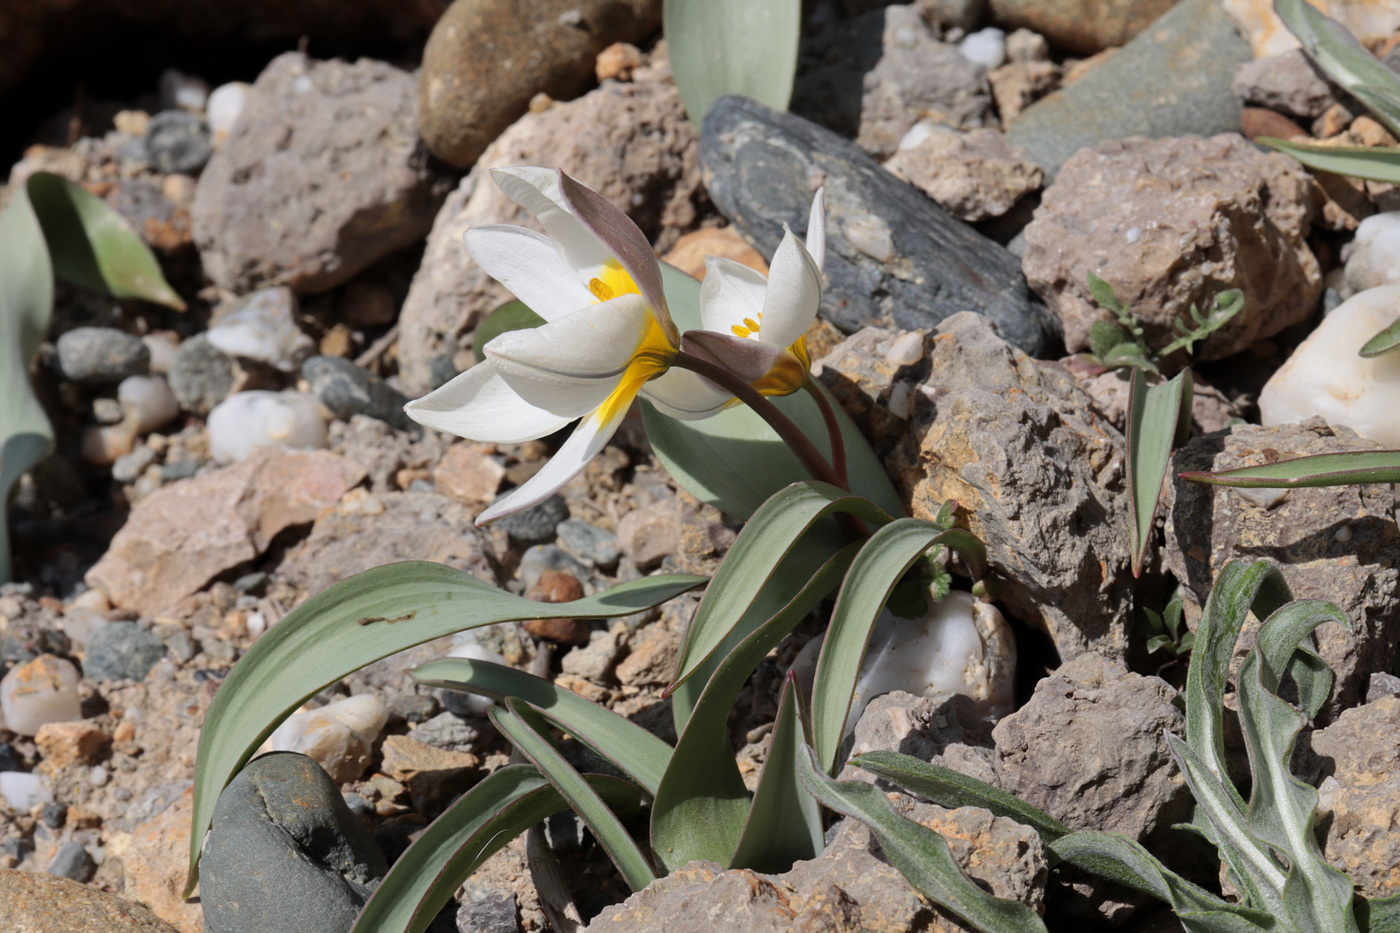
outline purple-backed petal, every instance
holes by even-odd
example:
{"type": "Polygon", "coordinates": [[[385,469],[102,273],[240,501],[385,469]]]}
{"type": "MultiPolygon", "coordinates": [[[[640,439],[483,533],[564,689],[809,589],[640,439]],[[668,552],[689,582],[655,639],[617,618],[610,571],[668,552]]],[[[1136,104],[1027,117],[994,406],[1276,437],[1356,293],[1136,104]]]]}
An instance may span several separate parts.
{"type": "Polygon", "coordinates": [[[573,213],[613,254],[635,283],[652,308],[663,330],[675,346],[679,344],[679,333],[669,314],[658,260],[648,240],[631,218],[604,197],[561,172],[559,176],[560,191],[573,213]]]}
{"type": "Polygon", "coordinates": [[[788,355],[787,347],[771,345],[761,341],[707,331],[687,331],[682,338],[682,352],[711,363],[731,372],[745,383],[753,383],[763,378],[784,357],[788,355]]]}

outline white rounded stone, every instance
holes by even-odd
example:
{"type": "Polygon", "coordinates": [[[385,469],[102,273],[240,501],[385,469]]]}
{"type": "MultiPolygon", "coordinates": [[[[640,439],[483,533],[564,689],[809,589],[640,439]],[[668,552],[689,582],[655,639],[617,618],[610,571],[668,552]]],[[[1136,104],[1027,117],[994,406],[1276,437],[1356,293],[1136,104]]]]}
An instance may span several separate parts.
{"type": "Polygon", "coordinates": [[[1357,229],[1345,267],[1343,280],[1344,294],[1350,296],[1371,288],[1400,283],[1400,212],[1387,212],[1374,215],[1362,221],[1357,229]]]}
{"type": "Polygon", "coordinates": [[[992,720],[1008,714],[1014,706],[1015,641],[1007,623],[995,608],[962,591],[954,591],[937,603],[920,619],[903,619],[885,610],[875,624],[856,685],[845,731],[849,735],[868,703],[876,697],[894,690],[922,696],[953,692],[971,697],[978,711],[992,720]]]}
{"type": "Polygon", "coordinates": [[[244,460],[256,446],[271,445],[292,448],[323,448],[327,442],[327,430],[319,401],[311,396],[291,391],[279,393],[263,390],[252,390],[230,396],[212,410],[207,421],[211,454],[218,463],[228,464],[244,460]]]}
{"type": "Polygon", "coordinates": [[[311,338],[300,330],[295,319],[297,304],[295,296],[287,287],[275,286],[256,290],[242,298],[235,309],[222,317],[207,331],[207,338],[212,345],[227,354],[271,365],[285,372],[294,372],[314,347],[311,338]]]}
{"type": "Polygon", "coordinates": [[[388,708],[382,700],[372,695],[359,695],[334,702],[319,708],[293,714],[277,728],[264,745],[261,751],[292,751],[304,754],[318,762],[338,784],[356,780],[370,763],[373,744],[387,722],[388,708]]]}
{"type": "Polygon", "coordinates": [[[6,724],[11,731],[24,736],[33,736],[46,723],[75,721],[82,718],[79,690],[79,673],[72,663],[52,655],[41,655],[31,661],[15,666],[0,682],[0,704],[6,724]]]}
{"type": "Polygon", "coordinates": [[[0,793],[8,802],[11,809],[17,813],[28,813],[35,805],[54,801],[52,793],[40,775],[22,772],[0,772],[0,793]]]}
{"type": "Polygon", "coordinates": [[[179,109],[195,112],[202,111],[206,106],[210,92],[208,83],[199,77],[185,74],[174,69],[167,69],[160,75],[159,86],[162,106],[168,109],[179,109]]]}
{"type": "Polygon", "coordinates": [[[1300,422],[1317,415],[1333,426],[1345,426],[1387,448],[1400,447],[1400,407],[1395,401],[1400,390],[1400,353],[1391,353],[1367,360],[1357,355],[1362,344],[1400,317],[1400,285],[1389,285],[1361,291],[1331,312],[1268,381],[1258,398],[1263,426],[1300,422]]]}
{"type": "Polygon", "coordinates": [[[124,420],[138,436],[145,435],[173,421],[180,413],[179,403],[165,378],[161,376],[129,376],[120,383],[117,390],[117,396],[122,408],[124,420]]]}
{"type": "Polygon", "coordinates": [[[1002,30],[992,26],[967,35],[958,45],[959,52],[967,59],[989,70],[997,68],[1006,62],[1006,33],[1002,30]]]}
{"type": "Polygon", "coordinates": [[[150,355],[149,372],[154,375],[164,375],[168,373],[179,345],[178,337],[167,331],[160,331],[142,336],[141,340],[148,350],[150,355]]]}
{"type": "Polygon", "coordinates": [[[244,107],[251,90],[251,85],[245,82],[231,82],[214,89],[209,95],[206,104],[206,119],[209,125],[213,144],[216,148],[224,141],[233,128],[244,107]]]}
{"type": "Polygon", "coordinates": [[[84,461],[99,466],[109,466],[122,456],[133,451],[135,444],[135,434],[130,426],[123,422],[118,424],[98,426],[90,425],[83,430],[80,442],[80,451],[84,461]]]}

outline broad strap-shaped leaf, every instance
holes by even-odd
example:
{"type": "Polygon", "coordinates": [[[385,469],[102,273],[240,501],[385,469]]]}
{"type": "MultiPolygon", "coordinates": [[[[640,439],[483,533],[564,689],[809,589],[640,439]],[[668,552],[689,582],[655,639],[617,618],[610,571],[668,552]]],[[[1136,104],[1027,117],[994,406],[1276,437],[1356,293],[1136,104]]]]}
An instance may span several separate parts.
{"type": "Polygon", "coordinates": [[[1312,601],[1289,603],[1270,616],[1259,633],[1261,646],[1248,654],[1239,674],[1239,716],[1254,778],[1247,815],[1248,827],[1256,837],[1285,854],[1289,868],[1282,894],[1295,924],[1304,931],[1357,931],[1352,909],[1352,884],[1347,877],[1323,859],[1314,831],[1318,791],[1293,776],[1289,769],[1296,737],[1307,722],[1303,714],[1276,694],[1288,658],[1317,625],[1346,618],[1331,604],[1312,601]]]}
{"type": "Polygon", "coordinates": [[[1231,870],[1231,879],[1243,893],[1246,904],[1281,917],[1285,911],[1283,892],[1287,875],[1268,847],[1251,832],[1236,790],[1229,780],[1213,773],[1190,743],[1168,733],[1168,745],[1195,799],[1197,808],[1192,826],[1208,837],[1231,870]]]}
{"type": "Polygon", "coordinates": [[[412,671],[415,679],[426,685],[466,691],[502,702],[511,697],[524,699],[556,725],[576,738],[639,784],[648,795],[654,796],[672,751],[670,745],[635,723],[585,698],[534,675],[490,662],[460,658],[442,658],[427,663],[412,671]]]}
{"type": "Polygon", "coordinates": [[[1257,142],[1291,156],[1304,165],[1320,171],[1395,184],[1400,182],[1400,149],[1388,148],[1328,146],[1272,137],[1260,137],[1257,142]]]}
{"type": "Polygon", "coordinates": [[[1127,430],[1128,492],[1132,520],[1131,533],[1134,577],[1140,576],[1151,538],[1151,533],[1163,482],[1174,445],[1181,443],[1189,429],[1193,387],[1191,371],[1187,369],[1164,384],[1148,387],[1143,370],[1134,368],[1132,377],[1127,430]]]}
{"type": "Polygon", "coordinates": [[[1363,102],[1394,135],[1400,136],[1400,79],[1369,51],[1339,23],[1301,0],[1275,0],[1275,12],[1300,42],[1304,51],[1329,77],[1363,102]]]}
{"type": "Polygon", "coordinates": [[[1301,457],[1265,464],[1215,472],[1197,471],[1181,472],[1180,477],[1197,483],[1248,488],[1278,488],[1340,486],[1367,483],[1400,483],[1400,450],[1352,451],[1301,457]]]}
{"type": "Polygon", "coordinates": [[[101,200],[78,185],[52,173],[39,172],[29,177],[24,187],[32,203],[53,260],[54,273],[64,280],[120,298],[138,298],[179,310],[185,310],[185,303],[166,281],[153,254],[121,216],[101,200]]]}
{"type": "Polygon", "coordinates": [[[822,853],[824,840],[821,807],[805,788],[799,776],[799,761],[810,741],[795,675],[790,672],[785,679],[770,747],[731,866],[769,873],[786,872],[796,861],[814,859],[822,853]]]}
{"type": "Polygon", "coordinates": [[[698,131],[715,99],[728,94],[744,95],[778,111],[786,110],[791,96],[796,70],[801,22],[801,0],[765,0],[759,4],[747,0],[666,0],[663,7],[663,26],[671,65],[688,117],[698,131]]]}
{"type": "MultiPolygon", "coordinates": [[[[781,488],[809,478],[809,473],[795,454],[760,416],[742,404],[701,420],[683,421],[663,416],[644,398],[642,406],[648,437],[658,458],[679,484],[696,497],[737,518],[747,519],[781,488]]],[[[819,381],[815,385],[833,409],[841,429],[851,490],[870,500],[890,515],[905,515],[905,508],[882,463],[877,459],[863,435],[819,381]]],[[[699,310],[700,282],[663,262],[661,271],[672,315],[681,331],[704,329],[699,310]]],[[[827,428],[820,408],[806,391],[769,399],[813,441],[819,452],[830,462],[831,452],[827,428]]]]}
{"type": "MultiPolygon", "coordinates": [[[[531,826],[567,808],[567,803],[532,765],[511,765],[493,772],[460,797],[412,843],[391,868],[362,910],[350,933],[422,933],[465,880],[490,857],[531,826]]],[[[584,779],[609,807],[620,810],[639,804],[637,789],[623,780],[590,774],[584,779]]]]}
{"type": "Polygon", "coordinates": [[[800,762],[801,776],[808,789],[821,803],[838,812],[864,821],[879,842],[887,858],[921,893],[982,933],[1034,933],[1047,930],[1040,918],[1027,905],[991,896],[964,874],[952,856],[945,839],[927,828],[898,814],[881,791],[871,785],[858,782],[838,782],[827,776],[809,749],[800,762]]]}
{"type": "Polygon", "coordinates": [[[1049,844],[1050,851],[1056,858],[1131,889],[1152,895],[1168,903],[1185,929],[1194,933],[1255,933],[1277,929],[1274,919],[1266,913],[1229,903],[1166,868],[1140,844],[1123,835],[1085,831],[1066,835],[1049,844]]]}
{"type": "Polygon", "coordinates": [[[834,773],[855,686],[873,627],[895,587],[907,570],[932,548],[948,542],[964,543],[971,535],[961,530],[945,531],[936,524],[919,519],[898,519],[878,529],[865,543],[842,584],[817,663],[813,689],[813,730],[818,759],[829,773],[834,773]]]}
{"type": "Polygon", "coordinates": [[[762,659],[833,589],[849,567],[859,545],[854,543],[832,555],[788,602],[727,654],[708,679],[679,738],[652,808],[651,844],[660,866],[669,872],[696,858],[729,864],[737,848],[750,807],[749,797],[733,755],[728,733],[728,720],[738,694],[762,659]]]}
{"type": "Polygon", "coordinates": [[[995,815],[1009,818],[1032,827],[1047,844],[1073,831],[1049,814],[993,786],[962,773],[896,752],[872,751],[853,757],[849,764],[871,772],[947,808],[980,807],[989,810],[995,815]]]}
{"type": "Polygon", "coordinates": [[[593,785],[571,765],[554,745],[548,734],[549,727],[543,716],[529,704],[517,698],[507,698],[502,706],[493,706],[489,715],[496,728],[521,754],[525,755],[590,829],[634,892],[640,890],[657,878],[648,860],[633,840],[621,822],[593,785]]]}
{"type": "Polygon", "coordinates": [[[340,678],[386,656],[445,635],[500,622],[536,618],[598,618],[625,615],[648,609],[704,582],[703,578],[680,575],[649,577],[622,584],[581,600],[553,604],[536,602],[508,593],[455,568],[426,562],[404,562],[374,568],[341,581],[294,609],[263,636],[231,671],[208,710],[200,739],[187,892],[196,884],[199,852],[219,793],[279,723],[306,700],[340,678]]]}
{"type": "Polygon", "coordinates": [[[846,543],[828,517],[837,513],[851,514],[877,525],[889,517],[872,503],[825,484],[805,480],[775,493],[751,518],[735,540],[696,611],[682,648],[675,680],[669,691],[673,697],[673,715],[679,735],[710,675],[739,644],[806,586],[809,576],[846,543]]]}
{"type": "Polygon", "coordinates": [[[53,430],[29,380],[29,367],[49,327],[53,303],[53,271],[40,224],[21,185],[0,214],[0,400],[0,515],[0,582],[8,582],[12,573],[6,513],[10,490],[19,478],[47,455],[53,446],[53,430]]]}

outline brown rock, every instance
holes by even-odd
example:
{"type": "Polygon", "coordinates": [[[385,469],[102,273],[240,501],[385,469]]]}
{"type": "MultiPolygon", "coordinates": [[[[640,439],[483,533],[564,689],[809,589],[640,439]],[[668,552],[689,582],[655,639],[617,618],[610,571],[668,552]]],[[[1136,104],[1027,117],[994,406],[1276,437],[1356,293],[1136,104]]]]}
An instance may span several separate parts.
{"type": "Polygon", "coordinates": [[[897,382],[890,391],[890,408],[897,393],[909,407],[908,428],[886,461],[914,516],[932,519],[945,501],[959,503],[958,521],[984,540],[1002,600],[1013,613],[1048,630],[1063,661],[1087,652],[1119,658],[1128,649],[1127,626],[1133,603],[1121,434],[1097,415],[1092,402],[1063,367],[1029,358],[1002,340],[981,316],[963,313],[945,320],[932,337],[927,363],[911,372],[912,384],[897,382]]]}
{"type": "Polygon", "coordinates": [[[402,307],[398,348],[400,375],[410,392],[423,392],[466,366],[452,359],[468,345],[470,332],[480,317],[509,300],[510,294],[477,266],[462,246],[462,235],[468,227],[491,223],[530,224],[527,213],[503,195],[489,179],[488,169],[495,166],[540,165],[557,166],[624,209],[661,250],[669,247],[681,231],[694,225],[700,193],[695,128],[686,120],[678,92],[670,81],[639,80],[633,83],[609,83],[573,101],[523,116],[496,139],[438,213],[419,270],[402,307]]]}
{"type": "Polygon", "coordinates": [[[1029,283],[1063,322],[1067,349],[1087,349],[1092,322],[1113,317],[1092,300],[1087,283],[1091,271],[1107,282],[1143,323],[1148,346],[1158,350],[1175,338],[1174,325],[1193,306],[1208,312],[1217,293],[1236,287],[1244,291],[1245,308],[1196,347],[1196,358],[1213,361],[1233,354],[1313,314],[1322,286],[1319,264],[1305,241],[1322,198],[1314,181],[1296,162],[1277,153],[1263,154],[1237,134],[1223,134],[1210,138],[1186,137],[1151,140],[1139,137],[1109,141],[1081,151],[1066,161],[1025,232],[1027,246],[1022,265],[1029,283]]]}
{"type": "Polygon", "coordinates": [[[239,294],[267,284],[284,284],[301,294],[321,293],[347,281],[375,260],[424,237],[448,187],[415,152],[418,143],[414,81],[410,74],[375,60],[316,62],[298,53],[286,53],[273,60],[255,82],[239,120],[210,160],[199,180],[193,207],[194,231],[205,273],[220,287],[239,294]]]}
{"type": "Polygon", "coordinates": [[[970,222],[986,220],[1006,213],[1022,197],[1040,186],[1043,176],[1041,169],[1027,160],[1025,150],[1009,143],[1000,131],[985,129],[974,130],[964,134],[944,128],[936,128],[915,147],[898,151],[883,167],[916,186],[958,219],[970,222]]]}
{"type": "Polygon", "coordinates": [[[640,49],[630,43],[616,42],[604,49],[598,56],[595,62],[595,76],[600,83],[611,79],[623,81],[631,80],[633,71],[642,65],[645,59],[640,49]]]}
{"type": "Polygon", "coordinates": [[[1009,124],[1028,106],[1057,89],[1062,82],[1061,68],[1053,62],[1040,60],[1028,61],[1014,61],[990,71],[987,76],[1002,124],[1009,124]]]}
{"type": "Polygon", "coordinates": [[[613,42],[641,41],[660,26],[661,3],[656,0],[539,0],[531,5],[527,16],[515,3],[504,0],[456,0],[439,19],[424,50],[419,92],[422,136],[432,154],[459,168],[469,168],[493,140],[526,111],[533,96],[540,91],[560,101],[574,97],[593,77],[595,57],[613,42]]]}
{"type": "Polygon", "coordinates": [[[664,500],[628,512],[618,523],[617,532],[619,546],[624,554],[630,558],[639,569],[648,570],[658,565],[669,555],[675,554],[679,546],[681,529],[678,503],[673,500],[664,500]]]}
{"type": "Polygon", "coordinates": [[[669,683],[675,673],[681,642],[681,638],[677,626],[680,621],[667,613],[662,619],[645,627],[634,637],[632,650],[616,667],[616,678],[623,685],[636,687],[669,683]]]}
{"type": "Polygon", "coordinates": [[[69,879],[38,872],[24,872],[0,869],[0,928],[10,933],[189,933],[171,926],[144,907],[119,897],[69,879]]]}
{"type": "Polygon", "coordinates": [[[106,754],[111,745],[112,737],[93,724],[83,721],[47,723],[41,726],[33,739],[43,758],[43,766],[51,772],[75,764],[94,764],[106,754]]]}
{"type": "Polygon", "coordinates": [[[294,451],[262,446],[239,464],[175,483],[154,492],[138,504],[104,556],[87,574],[88,584],[102,588],[118,607],[152,615],[171,608],[181,599],[201,589],[212,578],[261,554],[282,529],[314,520],[366,475],[362,466],[327,451],[294,451]]]}
{"type": "Polygon", "coordinates": [[[1173,6],[1176,0],[1063,0],[1053,3],[1038,2],[1034,0],[989,0],[992,17],[1002,28],[1024,27],[1041,34],[1054,45],[1079,54],[1092,54],[1107,48],[1121,45],[1146,28],[1173,6]]]}
{"type": "Polygon", "coordinates": [[[190,789],[159,813],[135,827],[122,858],[126,874],[126,894],[147,904],[157,915],[182,933],[199,933],[203,928],[203,912],[199,902],[187,903],[183,897],[193,805],[193,790],[190,789]]]}
{"type": "Polygon", "coordinates": [[[745,241],[736,228],[728,226],[720,228],[708,227],[681,236],[667,254],[662,257],[664,261],[702,281],[705,277],[707,256],[734,260],[767,276],[769,270],[765,259],[745,241]]]}
{"type": "Polygon", "coordinates": [[[435,813],[469,787],[481,762],[475,755],[438,748],[407,736],[389,735],[383,742],[383,762],[380,769],[388,776],[408,787],[415,811],[435,813]]]}
{"type": "Polygon", "coordinates": [[[1247,106],[1241,112],[1241,135],[1252,141],[1256,141],[1261,137],[1275,137],[1285,139],[1300,138],[1310,142],[1311,136],[1305,129],[1289,118],[1272,110],[1247,106]]]}
{"type": "Polygon", "coordinates": [[[474,509],[479,509],[493,501],[507,470],[492,455],[495,450],[494,445],[469,443],[454,443],[432,471],[432,478],[437,492],[457,502],[474,509]]]}
{"type": "MultiPolygon", "coordinates": [[[[580,598],[584,595],[582,584],[571,573],[545,568],[538,581],[526,592],[526,598],[547,603],[569,602],[580,598]]],[[[536,637],[561,644],[579,645],[588,644],[592,627],[588,621],[576,619],[535,619],[522,623],[525,630],[536,637]]]]}
{"type": "Polygon", "coordinates": [[[393,492],[372,496],[374,508],[352,507],[347,503],[319,518],[305,542],[291,554],[282,569],[288,580],[308,592],[316,592],[355,573],[395,561],[422,560],[446,563],[472,572],[481,578],[493,582],[496,576],[483,549],[484,533],[473,525],[473,515],[467,509],[433,493],[393,492]]]}
{"type": "MultiPolygon", "coordinates": [[[[1351,632],[1329,622],[1314,632],[1319,652],[1338,679],[1322,715],[1325,722],[1363,696],[1371,672],[1390,670],[1400,636],[1400,574],[1395,559],[1400,538],[1394,518],[1394,499],[1389,484],[1246,491],[1178,481],[1169,484],[1166,565],[1180,582],[1190,619],[1206,599],[1221,568],[1232,559],[1268,559],[1277,563],[1295,598],[1325,600],[1338,606],[1353,621],[1351,632]]],[[[1374,449],[1380,446],[1343,427],[1332,428],[1314,418],[1306,423],[1265,427],[1242,425],[1194,439],[1173,458],[1170,475],[1189,470],[1222,470],[1308,455],[1374,449]]]]}
{"type": "Polygon", "coordinates": [[[1360,894],[1370,900],[1400,894],[1400,839],[1393,830],[1400,821],[1400,754],[1394,741],[1400,726],[1400,698],[1388,697],[1343,712],[1331,726],[1311,734],[1308,744],[1316,768],[1327,777],[1320,785],[1319,824],[1325,828],[1323,844],[1326,859],[1349,876],[1360,894]]]}

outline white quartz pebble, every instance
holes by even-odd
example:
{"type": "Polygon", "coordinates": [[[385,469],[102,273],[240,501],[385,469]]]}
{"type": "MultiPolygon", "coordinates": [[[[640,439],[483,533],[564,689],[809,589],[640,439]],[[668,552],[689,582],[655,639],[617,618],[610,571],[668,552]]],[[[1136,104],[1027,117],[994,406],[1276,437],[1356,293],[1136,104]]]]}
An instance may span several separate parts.
{"type": "Polygon", "coordinates": [[[162,105],[168,109],[176,108],[193,112],[202,111],[206,106],[210,92],[208,83],[199,77],[185,74],[174,69],[167,69],[160,75],[159,86],[162,105]]]}
{"type": "Polygon", "coordinates": [[[216,148],[222,143],[233,128],[242,111],[252,86],[245,82],[231,82],[214,89],[209,95],[206,104],[206,118],[210,128],[213,144],[216,148]]]}
{"type": "Polygon", "coordinates": [[[992,720],[1012,711],[1016,655],[1013,635],[999,611],[965,592],[955,591],[931,607],[922,619],[903,619],[885,610],[875,625],[853,696],[845,732],[849,735],[869,701],[893,690],[918,695],[954,693],[970,696],[978,710],[992,720]]]}
{"type": "Polygon", "coordinates": [[[1330,312],[1270,379],[1258,397],[1262,424],[1268,426],[1297,422],[1318,415],[1331,425],[1344,426],[1388,448],[1400,447],[1400,362],[1400,352],[1367,359],[1356,355],[1365,342],[1400,317],[1400,285],[1388,285],[1360,292],[1330,312]]]}
{"type": "Polygon", "coordinates": [[[1349,296],[1374,287],[1400,283],[1400,212],[1385,212],[1368,217],[1359,224],[1344,271],[1344,294],[1349,296]]]}
{"type": "Polygon", "coordinates": [[[167,331],[160,331],[141,336],[141,341],[148,349],[150,356],[149,371],[155,375],[164,375],[168,373],[179,345],[178,337],[167,331]]]}
{"type": "Polygon", "coordinates": [[[119,384],[117,394],[125,422],[138,435],[145,435],[173,421],[180,413],[179,403],[165,378],[161,376],[129,376],[119,384]]]}
{"type": "Polygon", "coordinates": [[[388,710],[384,702],[376,696],[366,694],[346,698],[316,709],[293,714],[274,731],[263,747],[262,751],[290,751],[302,753],[317,761],[337,784],[355,780],[363,773],[370,761],[373,744],[387,722],[388,710]]]}
{"type": "Polygon", "coordinates": [[[36,804],[52,802],[54,797],[40,775],[22,772],[0,772],[0,795],[6,799],[11,809],[17,813],[28,813],[36,804]]]}
{"type": "Polygon", "coordinates": [[[16,666],[0,680],[0,707],[9,730],[24,736],[34,736],[41,726],[48,723],[74,721],[82,718],[79,691],[79,673],[72,663],[52,655],[41,655],[35,659],[16,666]]]}
{"type": "Polygon", "coordinates": [[[959,52],[967,59],[989,70],[1000,67],[1006,60],[1006,33],[1002,30],[992,26],[967,35],[958,45],[959,52]]]}
{"type": "Polygon", "coordinates": [[[207,332],[208,341],[226,354],[267,364],[287,372],[295,372],[314,346],[312,339],[300,330],[296,321],[297,301],[291,290],[280,285],[256,290],[240,299],[236,308],[219,318],[207,332]]]}
{"type": "Polygon", "coordinates": [[[327,445],[327,431],[319,400],[311,396],[291,391],[279,393],[262,390],[252,390],[230,396],[212,410],[207,421],[211,454],[217,462],[225,464],[241,461],[257,446],[272,445],[293,448],[320,448],[327,445]]]}

